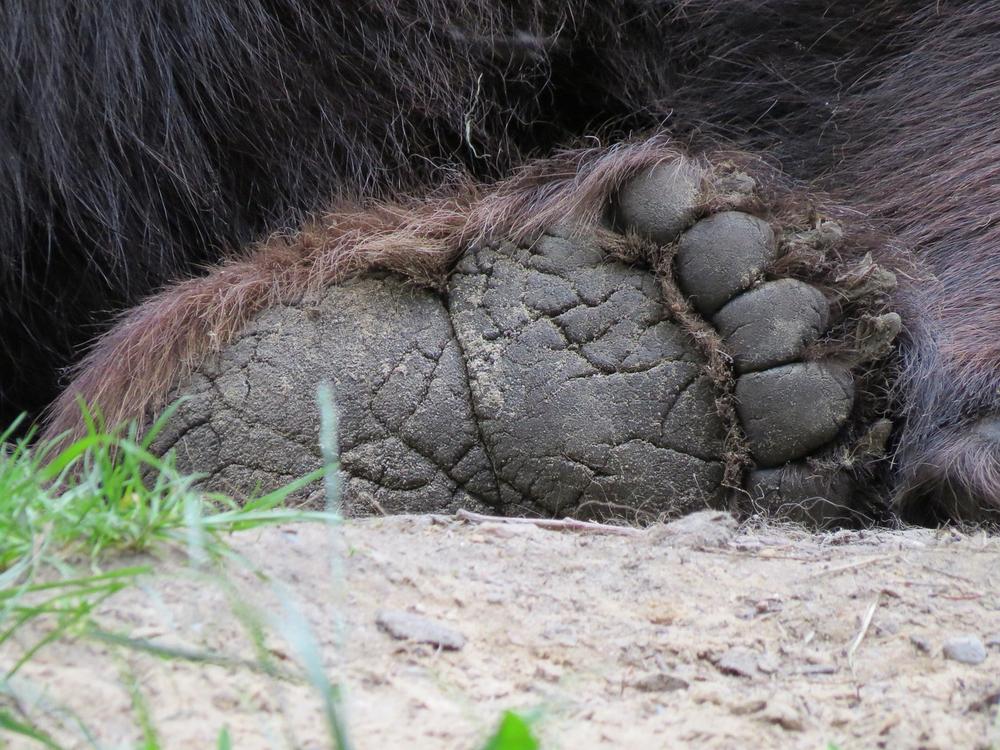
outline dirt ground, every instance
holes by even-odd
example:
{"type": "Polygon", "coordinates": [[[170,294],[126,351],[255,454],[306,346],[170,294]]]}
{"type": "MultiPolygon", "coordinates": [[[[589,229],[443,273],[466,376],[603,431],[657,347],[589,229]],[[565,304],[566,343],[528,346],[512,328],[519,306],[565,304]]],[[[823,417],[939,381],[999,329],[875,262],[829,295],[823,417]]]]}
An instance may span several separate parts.
{"type": "MultiPolygon", "coordinates": [[[[793,529],[735,529],[728,517],[696,520],[621,536],[411,516],[351,521],[336,533],[314,524],[246,532],[232,541],[246,561],[231,565],[227,577],[191,572],[178,557],[157,562],[158,573],[140,590],[126,590],[103,604],[98,619],[106,629],[166,648],[252,659],[254,652],[247,625],[232,612],[253,603],[286,633],[265,635],[266,647],[279,669],[295,670],[298,612],[311,626],[326,674],[344,686],[346,723],[357,748],[479,748],[505,710],[537,711],[542,748],[730,748],[1000,748],[1000,538],[923,530],[811,534],[793,529]],[[947,657],[947,641],[969,637],[986,651],[985,660],[973,665],[947,657]],[[443,646],[392,638],[392,628],[420,635],[443,646]],[[409,622],[406,613],[432,620],[409,622]]],[[[100,747],[140,747],[141,738],[126,683],[134,675],[164,748],[215,747],[220,729],[228,727],[234,748],[294,747],[316,749],[330,747],[318,694],[307,682],[237,666],[197,664],[128,651],[115,658],[104,644],[83,639],[50,645],[17,678],[24,711],[51,727],[59,723],[61,704],[87,721],[100,747]]],[[[58,736],[71,747],[89,746],[66,718],[58,736]]]]}

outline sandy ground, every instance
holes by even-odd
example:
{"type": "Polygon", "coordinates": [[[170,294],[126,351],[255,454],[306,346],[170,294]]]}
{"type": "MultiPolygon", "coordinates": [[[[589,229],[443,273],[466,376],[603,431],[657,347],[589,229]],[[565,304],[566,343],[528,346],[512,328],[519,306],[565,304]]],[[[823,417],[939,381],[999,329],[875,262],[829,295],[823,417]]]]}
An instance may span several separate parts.
{"type": "MultiPolygon", "coordinates": [[[[253,643],[232,605],[260,607],[286,634],[295,630],[297,611],[311,624],[326,674],[344,684],[348,727],[357,748],[478,748],[506,709],[537,710],[542,748],[769,748],[1000,748],[1000,538],[929,531],[851,532],[817,536],[794,530],[734,530],[726,520],[688,522],[693,530],[659,527],[631,536],[600,535],[427,517],[397,517],[349,522],[333,542],[327,528],[304,525],[244,533],[233,540],[247,562],[233,565],[224,585],[216,575],[193,573],[179,558],[161,560],[143,589],[125,591],[103,604],[98,619],[106,629],[167,648],[252,659],[253,643]],[[458,650],[393,638],[376,621],[406,620],[402,612],[430,619],[428,638],[458,650]],[[976,665],[946,657],[947,640],[968,635],[980,640],[988,655],[976,665]]],[[[89,747],[58,707],[69,707],[88,723],[100,747],[139,747],[141,736],[125,683],[134,675],[165,748],[215,748],[219,730],[228,726],[235,748],[330,747],[317,692],[301,679],[274,677],[245,667],[198,664],[119,650],[83,638],[50,645],[16,680],[22,709],[52,728],[69,747],[89,747]]],[[[279,669],[297,671],[295,642],[275,633],[266,636],[266,649],[279,669]]],[[[4,664],[28,641],[0,652],[4,664]]]]}

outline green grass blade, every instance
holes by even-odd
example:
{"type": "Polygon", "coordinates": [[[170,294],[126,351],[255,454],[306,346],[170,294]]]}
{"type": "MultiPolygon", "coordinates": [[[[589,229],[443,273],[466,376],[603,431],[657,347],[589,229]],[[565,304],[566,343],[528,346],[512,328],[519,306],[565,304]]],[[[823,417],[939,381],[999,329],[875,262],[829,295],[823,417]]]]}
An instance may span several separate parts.
{"type": "Polygon", "coordinates": [[[529,721],[517,713],[506,711],[502,717],[500,724],[495,732],[483,747],[483,750],[538,750],[540,746],[532,731],[529,721]]]}
{"type": "Polygon", "coordinates": [[[0,709],[0,728],[10,733],[31,739],[45,747],[55,750],[60,750],[60,746],[46,734],[40,730],[27,724],[18,721],[7,712],[0,709]]]}

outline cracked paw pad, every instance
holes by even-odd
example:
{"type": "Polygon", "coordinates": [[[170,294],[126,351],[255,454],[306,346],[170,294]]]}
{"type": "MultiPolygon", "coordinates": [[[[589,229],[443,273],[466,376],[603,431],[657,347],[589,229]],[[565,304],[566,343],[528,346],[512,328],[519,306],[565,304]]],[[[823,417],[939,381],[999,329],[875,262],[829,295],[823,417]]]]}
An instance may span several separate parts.
{"type": "MultiPolygon", "coordinates": [[[[579,226],[517,244],[500,239],[468,247],[440,291],[416,289],[394,275],[369,275],[335,287],[308,304],[274,308],[258,316],[231,345],[197,371],[180,391],[189,396],[157,446],[175,448],[184,467],[208,473],[210,486],[240,492],[277,484],[316,466],[318,426],[312,399],[318,381],[332,380],[341,413],[341,457],[349,513],[443,511],[464,507],[504,512],[652,518],[730,503],[734,433],[748,458],[740,465],[749,493],[772,509],[788,504],[804,507],[811,491],[839,509],[845,501],[845,478],[835,471],[817,479],[808,462],[844,443],[859,401],[850,356],[818,356],[835,330],[845,330],[845,312],[814,282],[773,271],[788,246],[830,233],[777,225],[738,206],[754,183],[744,176],[719,211],[709,212],[710,194],[726,181],[692,160],[680,159],[646,170],[609,197],[612,229],[579,226]],[[622,252],[638,241],[641,251],[622,252]]],[[[807,517],[831,515],[814,503],[807,517]]]]}

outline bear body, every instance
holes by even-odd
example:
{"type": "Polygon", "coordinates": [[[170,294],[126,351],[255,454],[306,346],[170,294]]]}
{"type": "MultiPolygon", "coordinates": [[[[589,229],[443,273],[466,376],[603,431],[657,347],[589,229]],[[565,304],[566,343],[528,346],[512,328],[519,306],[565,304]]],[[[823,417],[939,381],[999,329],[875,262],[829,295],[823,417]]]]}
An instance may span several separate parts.
{"type": "Polygon", "coordinates": [[[950,491],[949,501],[995,501],[1000,481],[1000,345],[1000,169],[1000,136],[992,126],[1000,67],[1000,10],[993,3],[804,0],[681,0],[659,3],[560,3],[436,0],[327,3],[320,0],[250,0],[222,5],[200,0],[173,0],[111,7],[71,0],[53,0],[41,7],[19,0],[0,10],[0,34],[8,62],[0,70],[4,99],[0,138],[7,188],[0,196],[0,418],[6,424],[22,411],[37,417],[65,382],[64,372],[121,310],[252,240],[295,224],[307,213],[338,199],[385,198],[419,191],[459,173],[484,180],[504,176],[526,159],[587,138],[605,143],[634,132],[663,129],[688,144],[728,144],[775,159],[785,172],[878,219],[927,271],[899,293],[907,328],[898,391],[903,428],[897,456],[915,497],[950,491]]]}

